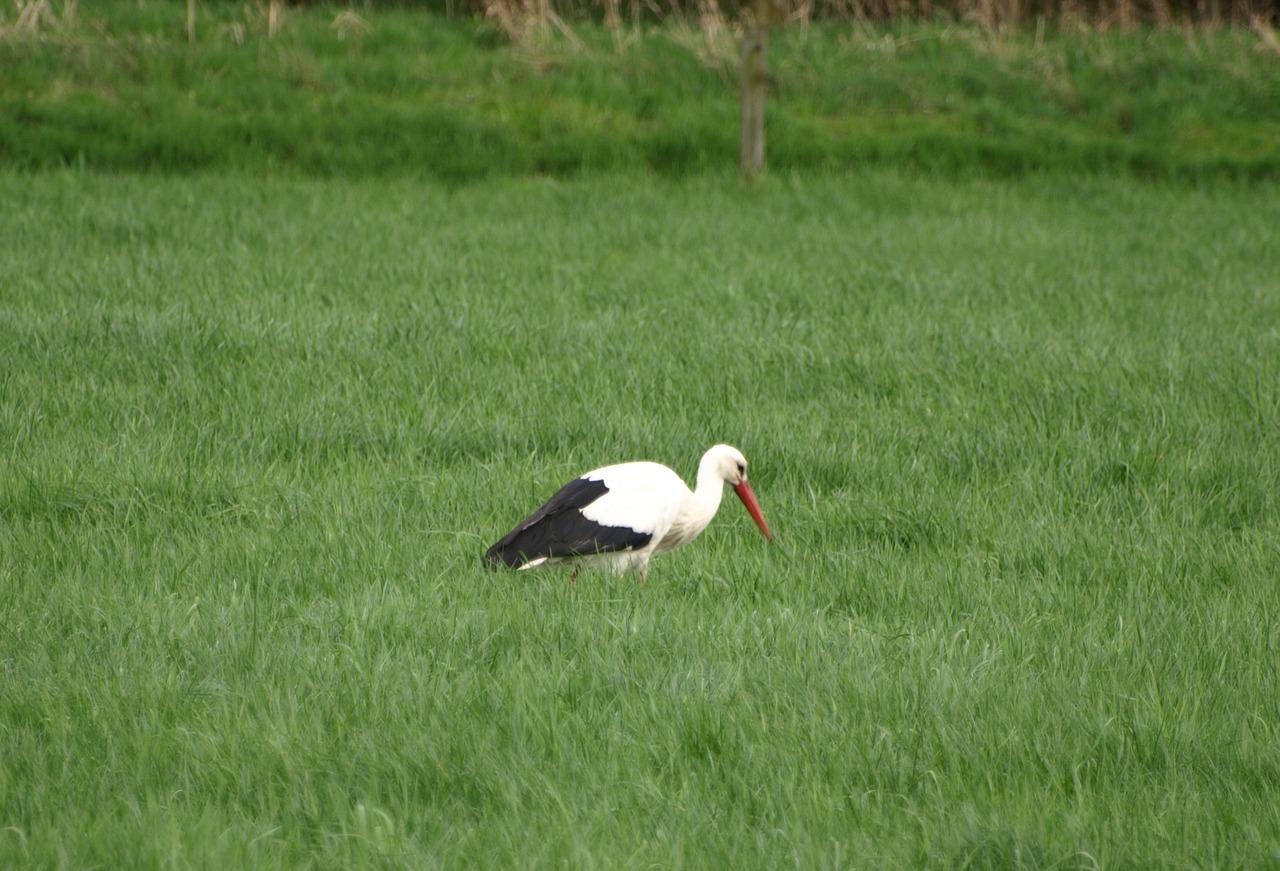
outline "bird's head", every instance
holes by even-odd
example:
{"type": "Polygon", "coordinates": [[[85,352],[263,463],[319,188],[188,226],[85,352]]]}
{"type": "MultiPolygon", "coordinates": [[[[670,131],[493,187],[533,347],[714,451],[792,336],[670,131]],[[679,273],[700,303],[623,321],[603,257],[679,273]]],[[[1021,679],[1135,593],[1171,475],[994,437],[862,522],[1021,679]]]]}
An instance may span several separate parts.
{"type": "Polygon", "coordinates": [[[718,476],[731,486],[735,487],[747,480],[747,460],[740,451],[730,445],[717,445],[708,451],[703,460],[703,464],[712,464],[718,476]]]}
{"type": "Polygon", "coordinates": [[[747,479],[747,461],[743,454],[734,447],[721,444],[713,447],[704,455],[701,465],[704,469],[709,466],[733,489],[745,506],[762,533],[770,542],[774,539],[747,479]]]}

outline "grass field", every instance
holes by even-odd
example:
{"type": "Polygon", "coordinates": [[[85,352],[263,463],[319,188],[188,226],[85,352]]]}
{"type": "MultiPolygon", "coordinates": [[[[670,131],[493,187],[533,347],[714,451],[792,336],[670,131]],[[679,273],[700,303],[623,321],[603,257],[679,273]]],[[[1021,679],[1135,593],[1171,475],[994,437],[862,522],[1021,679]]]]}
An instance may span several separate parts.
{"type": "MultiPolygon", "coordinates": [[[[14,12],[0,8],[0,166],[164,172],[233,171],[289,177],[415,176],[457,183],[532,173],[568,178],[586,173],[646,171],[674,177],[737,166],[739,50],[731,21],[711,30],[674,22],[611,31],[579,20],[571,37],[555,31],[513,43],[493,24],[367,4],[299,8],[287,4],[272,35],[265,2],[199,2],[195,42],[186,40],[186,4],[172,0],[99,0],[81,4],[51,0],[35,26],[20,27],[14,12]]],[[[1125,174],[1164,179],[1280,180],[1280,44],[1274,30],[1165,28],[1082,32],[1078,25],[996,33],[939,22],[832,22],[778,27],[771,38],[767,159],[776,172],[904,167],[930,173],[1008,177],[1049,172],[1125,174]]]]}
{"type": "Polygon", "coordinates": [[[1253,868],[1280,866],[1280,249],[1277,187],[1151,185],[1123,179],[936,180],[885,172],[770,179],[745,190],[726,174],[669,182],[631,174],[570,181],[509,180],[451,189],[419,182],[0,174],[0,438],[0,867],[1253,868]],[[613,577],[482,571],[480,552],[570,475],[608,461],[653,457],[689,476],[702,450],[721,439],[742,447],[779,545],[769,548],[734,501],[695,545],[654,562],[647,585],[613,577]]]}

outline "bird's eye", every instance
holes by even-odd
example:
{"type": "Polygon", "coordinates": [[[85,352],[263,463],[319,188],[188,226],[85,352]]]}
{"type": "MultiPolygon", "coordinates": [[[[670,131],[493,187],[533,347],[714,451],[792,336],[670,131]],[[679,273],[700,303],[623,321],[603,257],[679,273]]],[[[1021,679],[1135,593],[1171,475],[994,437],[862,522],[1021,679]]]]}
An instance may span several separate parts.
{"type": "Polygon", "coordinates": [[[741,475],[745,475],[745,465],[742,463],[738,463],[737,466],[738,473],[741,475]]]}

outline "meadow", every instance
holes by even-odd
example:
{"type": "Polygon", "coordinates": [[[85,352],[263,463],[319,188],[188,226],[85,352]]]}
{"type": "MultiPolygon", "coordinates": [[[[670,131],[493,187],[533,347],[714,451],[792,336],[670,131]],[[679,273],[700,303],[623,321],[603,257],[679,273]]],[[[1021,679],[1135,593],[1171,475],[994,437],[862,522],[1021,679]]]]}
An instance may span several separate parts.
{"type": "Polygon", "coordinates": [[[189,40],[180,2],[19,3],[0,14],[0,851],[0,868],[652,868],[1083,869],[1280,867],[1280,108],[1275,28],[979,28],[969,21],[822,22],[778,28],[771,47],[770,175],[744,187],[735,172],[734,23],[685,19],[533,30],[397,7],[200,3],[189,40]],[[653,458],[690,477],[703,450],[721,440],[741,448],[778,543],[768,546],[733,499],[698,541],[635,578],[484,570],[482,552],[569,477],[607,462],[653,458]]]}
{"type": "Polygon", "coordinates": [[[879,170],[771,177],[745,188],[728,172],[670,181],[638,173],[571,179],[505,179],[457,187],[404,179],[265,179],[234,175],[0,174],[0,350],[0,615],[0,866],[58,868],[397,867],[1256,868],[1280,864],[1280,503],[1280,191],[1272,184],[1159,185],[1130,178],[945,179],[879,170]],[[690,475],[703,449],[720,440],[742,447],[778,545],[769,547],[732,499],[697,543],[654,562],[648,579],[484,571],[481,551],[569,476],[604,462],[651,457],[690,475]]]}
{"type": "MultiPolygon", "coordinates": [[[[562,33],[549,25],[502,28],[490,20],[436,16],[393,6],[342,7],[200,1],[192,40],[185,31],[186,5],[172,0],[23,0],[46,14],[17,17],[0,8],[0,166],[178,173],[233,171],[273,177],[425,177],[452,183],[531,174],[565,178],[594,173],[644,171],[672,178],[737,166],[740,26],[722,14],[605,26],[578,20],[562,33]]],[[[1037,27],[986,30],[967,22],[892,20],[819,21],[776,27],[769,48],[768,161],[779,172],[886,168],[949,175],[977,173],[1001,177],[1064,171],[1198,181],[1280,179],[1280,34],[1260,18],[1254,28],[1095,28],[1054,20],[1037,27]]],[[[1019,5],[978,2],[986,10],[1019,5]]]]}

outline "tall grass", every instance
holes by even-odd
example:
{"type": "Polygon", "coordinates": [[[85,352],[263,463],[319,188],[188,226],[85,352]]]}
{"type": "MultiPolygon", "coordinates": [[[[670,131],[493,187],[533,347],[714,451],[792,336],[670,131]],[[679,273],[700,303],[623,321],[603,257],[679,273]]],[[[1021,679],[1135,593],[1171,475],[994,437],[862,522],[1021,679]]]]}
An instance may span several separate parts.
{"type": "Polygon", "coordinates": [[[746,192],[731,177],[497,181],[455,189],[414,182],[1,174],[0,433],[8,450],[0,473],[0,864],[9,867],[652,867],[1267,867],[1280,857],[1275,568],[1280,541],[1280,298],[1275,185],[1161,186],[1120,179],[932,180],[877,172],[768,179],[746,192]],[[722,439],[743,447],[780,545],[770,549],[731,505],[694,546],[655,561],[648,580],[482,571],[482,549],[568,476],[605,461],[653,457],[689,474],[703,448],[722,439]]]}
{"type": "MultiPolygon", "coordinates": [[[[975,23],[989,29],[1033,26],[1038,21],[1058,22],[1073,27],[1093,29],[1132,28],[1138,26],[1245,26],[1275,23],[1278,11],[1274,0],[1246,0],[1230,3],[1183,0],[777,0],[769,4],[777,20],[802,24],[818,20],[876,21],[945,19],[975,23]]],[[[474,0],[467,4],[422,0],[405,4],[453,15],[463,11],[477,11],[498,22],[518,24],[512,33],[527,33],[529,28],[547,28],[566,20],[586,18],[602,19],[612,28],[624,28],[630,23],[658,20],[697,20],[709,17],[739,19],[753,4],[736,0],[584,0],[474,0]]]]}
{"type": "MultiPolygon", "coordinates": [[[[179,4],[116,2],[96,4],[94,17],[71,5],[34,31],[0,35],[0,165],[22,168],[80,167],[112,171],[235,171],[262,176],[416,176],[462,183],[495,176],[534,174],[560,176],[642,169],[673,177],[738,165],[738,39],[733,20],[714,15],[611,30],[585,21],[532,30],[515,42],[497,25],[410,12],[288,8],[275,19],[254,5],[202,5],[194,42],[189,44],[179,4]]],[[[769,166],[779,173],[888,166],[944,175],[987,174],[1012,178],[1028,172],[1123,173],[1162,178],[1274,178],[1279,174],[1280,68],[1273,48],[1250,31],[1170,29],[1098,33],[1057,27],[992,35],[975,26],[903,21],[886,26],[860,21],[777,27],[770,41],[769,166]]]]}

